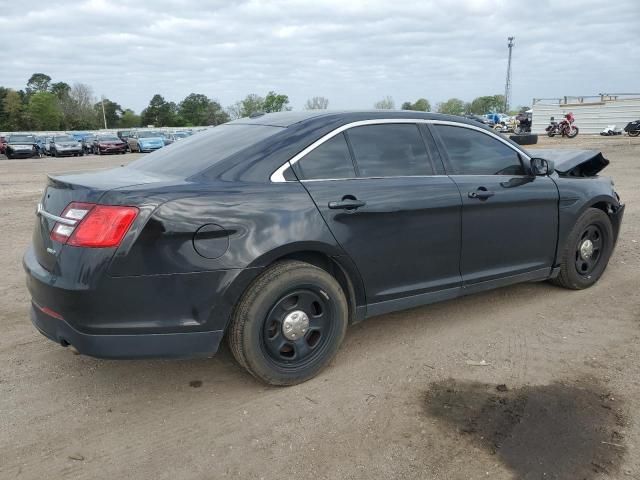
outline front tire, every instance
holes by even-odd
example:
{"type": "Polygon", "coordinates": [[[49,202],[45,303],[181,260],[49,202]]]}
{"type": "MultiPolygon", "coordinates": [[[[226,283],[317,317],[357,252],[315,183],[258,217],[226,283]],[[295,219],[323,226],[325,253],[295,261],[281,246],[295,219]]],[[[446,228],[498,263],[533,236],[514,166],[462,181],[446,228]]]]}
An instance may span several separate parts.
{"type": "Polygon", "coordinates": [[[230,348],[236,360],[254,376],[266,383],[281,386],[301,383],[317,375],[335,355],[344,337],[348,321],[348,307],[344,293],[338,282],[325,270],[300,261],[284,261],[275,264],[260,274],[243,295],[234,312],[228,336],[230,348]]]}
{"type": "Polygon", "coordinates": [[[628,135],[632,137],[636,137],[640,135],[640,130],[636,130],[634,131],[630,131],[629,130],[628,135]]]}
{"type": "Polygon", "coordinates": [[[597,282],[605,270],[614,247],[614,237],[611,222],[606,213],[596,208],[588,208],[579,218],[568,237],[560,257],[561,263],[558,277],[553,279],[553,283],[568,289],[578,290],[588,288],[597,282]]]}

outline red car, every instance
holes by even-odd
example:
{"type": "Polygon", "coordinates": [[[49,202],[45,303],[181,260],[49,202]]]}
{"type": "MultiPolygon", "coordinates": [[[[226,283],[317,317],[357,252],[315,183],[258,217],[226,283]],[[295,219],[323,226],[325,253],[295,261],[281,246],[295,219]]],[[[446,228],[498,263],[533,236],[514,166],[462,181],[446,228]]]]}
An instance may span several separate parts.
{"type": "Polygon", "coordinates": [[[6,138],[4,136],[0,136],[0,154],[4,154],[6,150],[7,142],[6,138]]]}
{"type": "Polygon", "coordinates": [[[113,134],[98,134],[94,140],[92,149],[93,153],[99,155],[111,153],[118,153],[122,154],[126,153],[127,144],[124,142],[117,136],[113,134]]]}

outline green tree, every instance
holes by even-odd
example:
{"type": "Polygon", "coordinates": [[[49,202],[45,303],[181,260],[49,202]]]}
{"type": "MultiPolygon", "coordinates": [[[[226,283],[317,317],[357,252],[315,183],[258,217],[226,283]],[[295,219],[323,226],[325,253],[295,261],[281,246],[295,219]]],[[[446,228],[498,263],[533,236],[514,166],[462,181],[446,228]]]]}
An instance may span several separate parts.
{"type": "Polygon", "coordinates": [[[62,99],[69,95],[71,89],[70,85],[65,82],[57,82],[50,85],[50,92],[56,95],[60,99],[62,99]]]}
{"type": "Polygon", "coordinates": [[[141,123],[144,125],[153,125],[157,127],[168,126],[173,126],[177,112],[177,106],[172,102],[167,102],[160,94],[155,94],[150,101],[148,106],[141,112],[141,123]]]}
{"type": "Polygon", "coordinates": [[[6,94],[3,103],[5,119],[3,129],[10,131],[20,130],[26,128],[26,122],[22,95],[15,90],[9,89],[6,94]]]}
{"type": "Polygon", "coordinates": [[[374,106],[375,109],[387,109],[391,110],[395,108],[395,104],[393,98],[390,96],[388,96],[383,99],[375,103],[374,106]]]}
{"type": "Polygon", "coordinates": [[[30,95],[39,92],[48,92],[51,80],[51,77],[43,73],[34,73],[30,78],[27,83],[26,89],[27,95],[30,95]]]}
{"type": "Polygon", "coordinates": [[[49,92],[41,92],[43,91],[32,94],[29,99],[28,111],[31,127],[37,130],[59,130],[62,117],[62,113],[58,102],[58,98],[53,94],[49,92]]]}
{"type": "Polygon", "coordinates": [[[207,110],[207,114],[206,125],[212,125],[216,126],[228,122],[230,119],[229,114],[224,110],[219,102],[212,99],[209,103],[207,110]]]}
{"type": "Polygon", "coordinates": [[[291,110],[289,106],[289,100],[287,95],[282,94],[278,94],[273,91],[269,91],[264,99],[263,104],[263,111],[267,113],[284,111],[291,110]]]}
{"type": "Polygon", "coordinates": [[[135,114],[134,110],[126,109],[122,114],[119,120],[118,126],[124,128],[133,128],[141,126],[141,119],[140,115],[135,114]]]}
{"type": "Polygon", "coordinates": [[[123,111],[122,107],[116,103],[106,98],[103,100],[98,102],[94,105],[94,109],[96,113],[99,120],[98,123],[102,126],[104,126],[104,120],[106,117],[107,128],[112,128],[118,125],[123,111]],[[103,104],[104,106],[104,118],[103,115],[103,104]]]}
{"type": "Polygon", "coordinates": [[[328,108],[329,101],[327,98],[320,96],[316,96],[307,100],[305,107],[306,110],[315,110],[319,109],[323,110],[328,108]]]}
{"type": "Polygon", "coordinates": [[[457,98],[451,98],[445,102],[438,104],[438,113],[453,115],[462,115],[465,111],[465,102],[457,98]]]}
{"type": "Polygon", "coordinates": [[[499,94],[489,96],[483,96],[475,98],[471,103],[470,109],[472,113],[482,115],[491,112],[501,112],[504,108],[505,100],[503,95],[499,94]]]}
{"type": "Polygon", "coordinates": [[[206,95],[202,94],[191,93],[181,101],[178,107],[178,113],[187,125],[195,126],[199,126],[207,124],[209,113],[209,107],[211,102],[206,95]]]}
{"type": "Polygon", "coordinates": [[[422,111],[426,112],[431,111],[431,106],[428,100],[424,98],[419,98],[415,103],[407,102],[403,102],[401,109],[403,110],[422,111]]]}

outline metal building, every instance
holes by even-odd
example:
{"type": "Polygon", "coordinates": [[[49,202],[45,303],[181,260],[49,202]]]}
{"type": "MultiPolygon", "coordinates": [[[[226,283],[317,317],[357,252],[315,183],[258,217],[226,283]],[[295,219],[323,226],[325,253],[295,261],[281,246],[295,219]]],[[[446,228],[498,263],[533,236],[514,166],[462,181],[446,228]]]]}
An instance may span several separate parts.
{"type": "Polygon", "coordinates": [[[616,125],[617,129],[622,129],[628,122],[640,119],[640,94],[601,94],[597,96],[568,97],[551,99],[534,99],[532,108],[533,114],[532,133],[544,133],[552,115],[557,122],[567,113],[572,112],[576,119],[575,124],[580,129],[580,133],[589,134],[598,134],[609,125],[616,125]]]}

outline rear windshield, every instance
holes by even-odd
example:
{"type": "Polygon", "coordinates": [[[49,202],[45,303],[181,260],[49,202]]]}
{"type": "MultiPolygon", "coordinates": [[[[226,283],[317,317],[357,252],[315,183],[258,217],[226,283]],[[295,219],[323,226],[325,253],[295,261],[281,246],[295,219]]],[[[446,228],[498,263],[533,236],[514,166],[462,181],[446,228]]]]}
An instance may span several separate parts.
{"type": "Polygon", "coordinates": [[[129,167],[139,170],[162,175],[188,177],[203,171],[236,153],[282,131],[283,128],[263,125],[232,124],[219,126],[189,137],[168,147],[156,151],[130,164],[129,167]]]}

